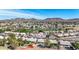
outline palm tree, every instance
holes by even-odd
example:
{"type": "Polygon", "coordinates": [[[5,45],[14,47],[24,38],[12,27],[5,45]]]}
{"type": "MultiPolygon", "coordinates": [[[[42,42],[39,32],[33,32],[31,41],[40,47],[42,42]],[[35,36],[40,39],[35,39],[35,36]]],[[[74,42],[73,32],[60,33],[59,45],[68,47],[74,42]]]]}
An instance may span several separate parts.
{"type": "Polygon", "coordinates": [[[20,39],[17,39],[19,46],[23,46],[26,42],[27,41],[23,41],[20,37],[20,39]]]}
{"type": "Polygon", "coordinates": [[[19,46],[19,43],[16,38],[14,34],[10,34],[8,40],[11,45],[16,48],[17,47],[19,46]]]}
{"type": "Polygon", "coordinates": [[[50,39],[46,39],[44,44],[46,45],[44,46],[50,48],[50,44],[51,44],[49,40],[50,39]]]}
{"type": "Polygon", "coordinates": [[[52,34],[56,37],[55,40],[57,40],[58,44],[58,49],[60,49],[60,41],[59,43],[60,37],[59,36],[52,34]]]}
{"type": "Polygon", "coordinates": [[[50,43],[49,38],[50,35],[46,35],[46,38],[44,42],[45,47],[50,47],[50,43]]]}

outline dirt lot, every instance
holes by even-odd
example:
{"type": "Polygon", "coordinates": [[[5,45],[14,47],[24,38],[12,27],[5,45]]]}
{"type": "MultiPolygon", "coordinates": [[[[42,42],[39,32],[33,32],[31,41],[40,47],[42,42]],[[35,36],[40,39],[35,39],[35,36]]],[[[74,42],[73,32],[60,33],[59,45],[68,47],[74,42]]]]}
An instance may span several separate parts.
{"type": "Polygon", "coordinates": [[[2,46],[0,46],[0,50],[10,50],[2,46]]]}

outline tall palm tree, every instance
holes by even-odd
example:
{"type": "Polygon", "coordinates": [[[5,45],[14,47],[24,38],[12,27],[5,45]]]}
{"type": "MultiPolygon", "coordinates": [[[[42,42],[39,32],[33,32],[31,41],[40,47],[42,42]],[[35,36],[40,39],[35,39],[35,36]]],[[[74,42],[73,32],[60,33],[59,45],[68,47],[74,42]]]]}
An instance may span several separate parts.
{"type": "Polygon", "coordinates": [[[14,34],[10,34],[8,40],[11,45],[16,48],[17,47],[19,46],[19,43],[16,38],[14,34]]]}
{"type": "Polygon", "coordinates": [[[59,36],[52,34],[56,37],[55,40],[57,40],[58,44],[58,49],[60,49],[60,41],[59,43],[60,37],[59,36]]]}
{"type": "Polygon", "coordinates": [[[50,43],[49,38],[50,35],[46,35],[46,38],[44,42],[45,47],[50,47],[50,43]]]}

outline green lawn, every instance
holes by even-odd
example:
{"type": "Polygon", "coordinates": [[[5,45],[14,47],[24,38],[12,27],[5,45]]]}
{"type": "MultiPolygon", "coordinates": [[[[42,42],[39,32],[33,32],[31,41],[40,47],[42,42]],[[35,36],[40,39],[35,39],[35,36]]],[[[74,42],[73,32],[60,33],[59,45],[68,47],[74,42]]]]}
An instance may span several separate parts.
{"type": "Polygon", "coordinates": [[[19,29],[14,32],[21,32],[28,33],[29,32],[30,33],[34,31],[30,29],[19,29]]]}

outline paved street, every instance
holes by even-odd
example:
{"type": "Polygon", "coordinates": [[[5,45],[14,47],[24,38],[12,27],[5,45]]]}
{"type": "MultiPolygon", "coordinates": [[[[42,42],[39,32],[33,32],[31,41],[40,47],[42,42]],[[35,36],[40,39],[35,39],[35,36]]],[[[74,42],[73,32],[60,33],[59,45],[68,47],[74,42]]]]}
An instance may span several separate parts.
{"type": "Polygon", "coordinates": [[[70,36],[72,37],[61,37],[60,40],[64,40],[71,41],[79,41],[79,36],[72,36],[74,37],[70,36]]]}

